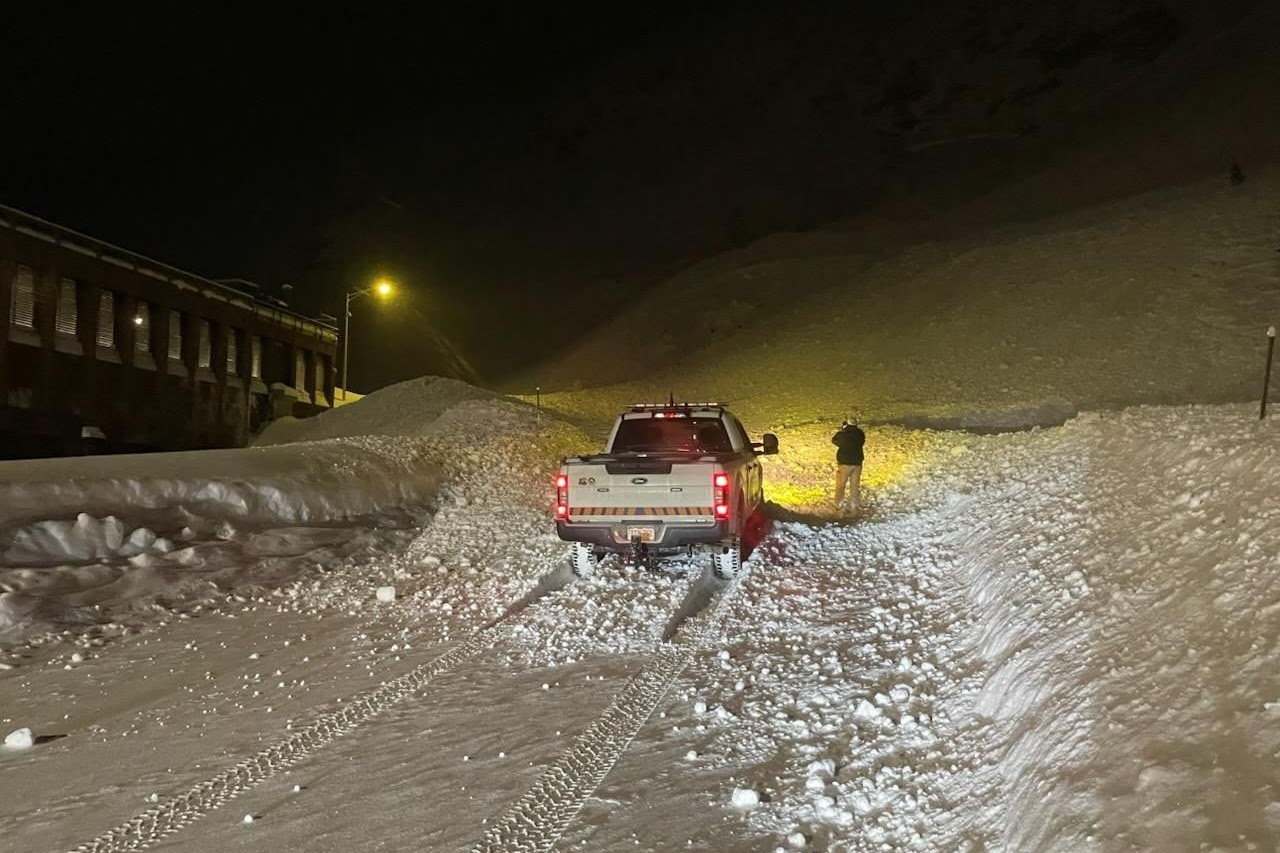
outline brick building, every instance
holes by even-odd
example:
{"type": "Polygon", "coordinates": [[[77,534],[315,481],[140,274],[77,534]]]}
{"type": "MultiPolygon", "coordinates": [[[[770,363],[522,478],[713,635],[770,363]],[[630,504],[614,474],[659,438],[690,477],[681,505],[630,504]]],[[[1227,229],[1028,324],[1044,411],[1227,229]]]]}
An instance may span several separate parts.
{"type": "Polygon", "coordinates": [[[0,205],[0,304],[9,308],[0,346],[0,458],[84,452],[87,446],[105,450],[180,449],[243,446],[265,421],[283,414],[308,415],[333,405],[337,332],[331,324],[304,317],[254,293],[251,285],[234,286],[205,279],[0,205]]]}

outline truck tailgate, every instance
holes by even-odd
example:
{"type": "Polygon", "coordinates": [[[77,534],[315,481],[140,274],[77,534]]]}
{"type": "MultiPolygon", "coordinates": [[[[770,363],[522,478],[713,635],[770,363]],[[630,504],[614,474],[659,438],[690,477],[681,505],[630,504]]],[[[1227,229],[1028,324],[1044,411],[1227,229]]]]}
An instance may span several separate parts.
{"type": "Polygon", "coordinates": [[[568,515],[570,521],[593,521],[606,519],[661,519],[668,522],[699,521],[714,518],[712,477],[716,466],[711,462],[672,463],[629,461],[592,463],[582,462],[568,465],[568,515]]]}

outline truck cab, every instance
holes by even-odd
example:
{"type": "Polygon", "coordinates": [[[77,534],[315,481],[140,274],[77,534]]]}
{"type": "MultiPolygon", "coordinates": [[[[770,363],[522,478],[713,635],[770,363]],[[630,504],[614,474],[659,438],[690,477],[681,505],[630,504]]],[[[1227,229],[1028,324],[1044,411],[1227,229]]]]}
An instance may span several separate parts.
{"type": "Polygon", "coordinates": [[[661,558],[699,547],[712,550],[721,576],[735,575],[741,565],[742,533],[763,508],[763,470],[759,456],[777,452],[777,438],[766,433],[761,442],[752,442],[738,418],[722,403],[671,403],[636,405],[616,418],[603,453],[565,458],[556,481],[556,527],[560,539],[574,543],[571,558],[575,571],[587,574],[602,557],[612,552],[626,555],[649,566],[661,558]]]}

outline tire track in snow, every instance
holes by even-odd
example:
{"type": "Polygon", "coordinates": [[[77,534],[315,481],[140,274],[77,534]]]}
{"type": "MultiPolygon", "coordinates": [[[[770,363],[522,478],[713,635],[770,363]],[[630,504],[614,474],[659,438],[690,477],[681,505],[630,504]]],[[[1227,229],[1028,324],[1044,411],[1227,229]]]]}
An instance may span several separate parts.
{"type": "Polygon", "coordinates": [[[73,849],[73,853],[121,853],[145,848],[192,823],[274,775],[323,750],[336,739],[420,691],[438,676],[446,673],[489,648],[498,634],[513,618],[538,601],[572,582],[574,578],[566,566],[546,574],[533,590],[473,634],[438,657],[386,683],[346,698],[341,708],[324,715],[285,738],[220,773],[191,787],[188,791],[151,808],[73,849]]]}
{"type": "Polygon", "coordinates": [[[587,800],[612,769],[672,685],[716,632],[737,592],[742,578],[722,584],[708,574],[692,588],[685,602],[667,626],[662,647],[614,698],[608,707],[514,805],[488,829],[471,853],[544,853],[551,850],[587,800]],[[707,609],[718,593],[714,607],[707,609]]]}

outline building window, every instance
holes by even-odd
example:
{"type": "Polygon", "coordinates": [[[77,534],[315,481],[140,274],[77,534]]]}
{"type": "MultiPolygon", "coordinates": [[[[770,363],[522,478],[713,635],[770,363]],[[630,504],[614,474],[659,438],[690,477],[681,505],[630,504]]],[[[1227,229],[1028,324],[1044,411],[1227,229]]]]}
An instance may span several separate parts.
{"type": "Polygon", "coordinates": [[[238,349],[237,330],[228,327],[227,332],[226,369],[227,375],[232,376],[238,375],[238,349]]]}
{"type": "Polygon", "coordinates": [[[256,336],[250,337],[251,359],[251,377],[255,379],[262,379],[262,341],[260,337],[256,336]]]}
{"type": "Polygon", "coordinates": [[[305,356],[303,351],[297,350],[295,353],[295,388],[300,391],[306,391],[305,356]]]}
{"type": "Polygon", "coordinates": [[[104,290],[100,292],[98,315],[97,344],[100,348],[109,349],[113,348],[115,344],[114,326],[115,318],[115,306],[114,293],[104,290]]]}
{"type": "Polygon", "coordinates": [[[77,291],[76,282],[68,277],[60,279],[56,308],[55,326],[57,334],[71,338],[77,337],[77,291]]]}
{"type": "Polygon", "coordinates": [[[137,304],[133,321],[135,328],[135,351],[139,354],[148,354],[151,349],[150,341],[151,335],[150,314],[149,305],[145,302],[140,301],[137,304]]]}
{"type": "Polygon", "coordinates": [[[210,325],[208,321],[204,320],[199,320],[199,335],[198,368],[207,369],[211,368],[212,360],[210,330],[210,325]]]}
{"type": "Polygon", "coordinates": [[[172,309],[169,313],[168,336],[168,359],[180,362],[182,358],[182,348],[183,344],[182,333],[182,313],[172,309]]]}
{"type": "Polygon", "coordinates": [[[10,325],[34,330],[34,277],[32,269],[23,265],[18,265],[12,284],[10,312],[10,325]]]}

